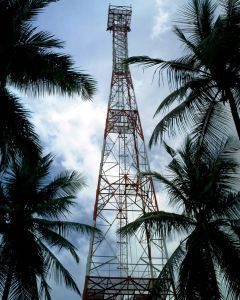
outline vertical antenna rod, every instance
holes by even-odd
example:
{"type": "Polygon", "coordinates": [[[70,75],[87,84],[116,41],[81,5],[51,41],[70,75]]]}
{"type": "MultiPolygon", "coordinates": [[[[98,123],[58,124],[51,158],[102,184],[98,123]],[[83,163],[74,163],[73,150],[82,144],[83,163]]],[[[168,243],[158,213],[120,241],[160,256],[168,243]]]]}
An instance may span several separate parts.
{"type": "MultiPolygon", "coordinates": [[[[146,212],[154,212],[158,210],[153,181],[150,176],[142,177],[140,172],[146,172],[150,169],[145,147],[144,138],[129,67],[123,62],[128,56],[128,34],[130,26],[132,11],[131,7],[109,5],[107,29],[112,32],[113,42],[113,66],[110,92],[99,174],[93,218],[94,225],[104,233],[101,237],[95,235],[91,237],[84,291],[83,300],[111,299],[122,300],[133,299],[143,300],[152,298],[150,294],[155,282],[167,259],[166,246],[163,238],[156,239],[148,227],[130,237],[119,235],[115,232],[146,212]]],[[[169,290],[164,292],[161,299],[175,299],[171,282],[169,279],[169,290]]]]}

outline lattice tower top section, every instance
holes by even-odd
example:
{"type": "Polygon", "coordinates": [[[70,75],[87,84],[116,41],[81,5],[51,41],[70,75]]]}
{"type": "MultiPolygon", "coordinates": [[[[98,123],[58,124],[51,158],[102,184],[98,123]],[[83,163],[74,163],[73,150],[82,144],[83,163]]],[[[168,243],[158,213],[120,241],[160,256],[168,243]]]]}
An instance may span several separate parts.
{"type": "Polygon", "coordinates": [[[132,12],[132,10],[131,6],[118,6],[110,5],[109,8],[108,17],[107,30],[113,30],[113,28],[125,31],[125,30],[129,31],[131,30],[130,27],[132,12]]]}
{"type": "Polygon", "coordinates": [[[110,100],[109,104],[109,108],[118,109],[120,108],[131,109],[136,106],[135,97],[130,97],[131,102],[123,99],[125,94],[129,99],[128,93],[123,91],[126,89],[129,93],[133,93],[133,87],[131,83],[131,76],[128,65],[124,62],[128,57],[128,33],[130,29],[132,10],[130,6],[116,6],[110,5],[108,13],[108,28],[106,28],[112,32],[113,44],[113,65],[112,82],[110,100]]]}

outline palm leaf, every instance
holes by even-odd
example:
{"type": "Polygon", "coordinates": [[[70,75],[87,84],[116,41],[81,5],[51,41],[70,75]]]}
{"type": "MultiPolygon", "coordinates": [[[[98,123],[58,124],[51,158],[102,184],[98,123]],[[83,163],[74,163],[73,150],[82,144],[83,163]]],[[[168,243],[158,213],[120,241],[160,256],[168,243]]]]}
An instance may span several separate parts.
{"type": "Polygon", "coordinates": [[[226,18],[227,21],[232,23],[233,22],[235,23],[236,20],[239,20],[240,14],[240,1],[238,0],[221,0],[220,2],[224,9],[224,14],[226,18]]]}
{"type": "Polygon", "coordinates": [[[71,289],[79,295],[81,295],[79,288],[78,288],[76,283],[72,277],[69,272],[62,264],[54,254],[41,242],[38,242],[42,245],[41,246],[45,253],[45,259],[48,266],[50,276],[50,278],[53,271],[53,276],[56,282],[61,285],[64,282],[67,288],[71,289]]]}
{"type": "Polygon", "coordinates": [[[169,155],[173,158],[176,156],[177,152],[165,142],[163,144],[166,151],[169,155]]]}
{"type": "Polygon", "coordinates": [[[236,219],[238,220],[233,220],[229,222],[228,220],[229,224],[230,222],[231,229],[237,236],[240,241],[240,219],[236,219]]]}
{"type": "Polygon", "coordinates": [[[45,31],[37,31],[37,27],[33,27],[29,24],[24,24],[21,28],[21,34],[20,43],[21,43],[28,47],[32,47],[39,51],[42,49],[44,51],[45,49],[56,48],[63,48],[64,43],[60,40],[56,38],[52,35],[49,33],[45,31]]]}
{"type": "Polygon", "coordinates": [[[17,0],[13,1],[8,1],[9,3],[10,8],[13,12],[13,14],[18,16],[18,21],[20,22],[33,21],[36,16],[41,12],[42,12],[43,8],[47,7],[50,3],[56,2],[59,0],[30,0],[32,1],[26,0],[28,1],[22,0],[15,1],[17,0]]]}
{"type": "Polygon", "coordinates": [[[214,147],[213,152],[222,145],[222,141],[226,138],[226,134],[230,129],[230,117],[226,111],[226,107],[224,107],[222,103],[217,102],[213,101],[208,103],[206,103],[205,107],[203,106],[201,111],[198,112],[195,117],[195,123],[196,125],[193,131],[193,138],[197,140],[200,144],[202,143],[207,147],[214,147]]]}
{"type": "Polygon", "coordinates": [[[168,95],[161,103],[157,109],[154,115],[154,118],[157,114],[161,113],[165,113],[167,109],[169,109],[176,101],[181,102],[182,102],[185,97],[193,90],[199,89],[202,90],[202,87],[206,87],[209,83],[209,79],[207,78],[195,78],[181,86],[168,95]]]}
{"type": "Polygon", "coordinates": [[[147,173],[143,173],[143,175],[149,175],[153,177],[159,181],[159,182],[164,184],[168,191],[170,196],[170,203],[172,204],[176,204],[180,202],[181,205],[187,206],[188,200],[186,197],[186,196],[183,191],[176,186],[175,183],[163,176],[159,173],[155,172],[149,172],[147,173]]]}
{"type": "Polygon", "coordinates": [[[234,219],[235,219],[239,218],[240,214],[240,192],[236,193],[231,193],[231,192],[225,197],[224,197],[217,207],[214,207],[214,210],[217,216],[221,218],[234,219]]]}
{"type": "Polygon", "coordinates": [[[134,56],[136,57],[131,57],[126,60],[126,63],[130,64],[134,64],[138,63],[144,66],[144,68],[152,67],[156,67],[154,73],[154,77],[157,72],[159,73],[159,83],[160,81],[160,72],[162,71],[166,71],[167,75],[168,81],[171,87],[176,87],[177,89],[186,84],[193,79],[196,71],[191,63],[192,57],[190,56],[183,57],[179,59],[174,60],[166,61],[159,59],[151,58],[147,56],[134,56]]]}
{"type": "Polygon", "coordinates": [[[38,224],[39,225],[54,231],[63,236],[68,236],[71,232],[75,231],[76,232],[90,234],[94,233],[96,234],[100,234],[100,230],[92,226],[75,222],[63,221],[56,221],[44,219],[34,218],[34,222],[38,224]]]}
{"type": "Polygon", "coordinates": [[[146,226],[152,230],[156,235],[161,236],[170,236],[173,232],[184,233],[188,232],[194,224],[192,220],[185,216],[173,213],[170,213],[162,211],[157,211],[159,212],[154,212],[146,213],[134,221],[128,224],[119,230],[118,231],[122,236],[128,235],[132,235],[139,229],[145,230],[146,226]]]}
{"type": "Polygon", "coordinates": [[[173,31],[176,35],[178,38],[180,42],[184,44],[186,50],[190,50],[189,51],[192,57],[193,61],[193,63],[196,63],[197,61],[195,56],[197,56],[198,52],[200,55],[199,50],[199,48],[189,39],[186,36],[183,31],[185,31],[184,30],[177,26],[174,26],[174,30],[173,31]]]}
{"type": "Polygon", "coordinates": [[[50,293],[51,288],[44,277],[41,277],[40,284],[39,292],[41,299],[44,298],[46,300],[52,300],[50,293]]]}
{"type": "Polygon", "coordinates": [[[51,94],[57,94],[73,96],[75,94],[79,94],[85,99],[90,99],[96,90],[96,83],[91,76],[80,71],[74,71],[72,59],[68,55],[53,53],[44,51],[36,51],[32,45],[24,44],[19,46],[15,49],[16,53],[11,62],[8,79],[9,83],[12,84],[19,89],[23,91],[34,95],[51,94]],[[35,68],[31,68],[33,64],[35,68]]]}
{"type": "Polygon", "coordinates": [[[211,243],[213,248],[213,252],[216,261],[220,267],[229,288],[229,292],[234,294],[237,300],[240,295],[239,271],[240,269],[240,247],[239,240],[237,240],[231,235],[220,230],[214,230],[208,231],[211,236],[211,243]]]}
{"type": "Polygon", "coordinates": [[[152,293],[152,296],[156,298],[157,299],[162,299],[161,296],[163,297],[163,300],[165,299],[165,296],[168,292],[171,284],[175,290],[174,284],[172,283],[174,271],[177,271],[185,255],[184,242],[183,240],[174,251],[167,261],[160,273],[154,285],[152,293]]]}
{"type": "Polygon", "coordinates": [[[197,0],[191,0],[184,8],[181,12],[180,10],[181,16],[177,22],[181,24],[185,32],[189,33],[193,42],[197,44],[200,41],[207,37],[211,32],[214,25],[214,21],[216,8],[216,4],[211,0],[205,0],[201,1],[197,0]]]}
{"type": "Polygon", "coordinates": [[[28,120],[29,116],[29,112],[23,108],[18,99],[10,93],[5,89],[1,89],[0,92],[1,101],[0,120],[0,143],[1,159],[1,163],[6,165],[9,161],[14,155],[16,151],[18,151],[23,154],[27,156],[31,160],[35,160],[39,157],[40,149],[38,137],[34,131],[33,126],[28,120]]]}
{"type": "Polygon", "coordinates": [[[70,200],[74,195],[75,195],[77,191],[81,190],[86,184],[83,175],[74,171],[72,172],[63,172],[61,173],[53,179],[50,183],[46,185],[39,191],[38,196],[41,201],[45,199],[56,199],[64,197],[69,197],[70,200]]]}
{"type": "Polygon", "coordinates": [[[199,226],[189,235],[186,243],[186,247],[187,251],[185,256],[181,264],[178,283],[177,292],[178,299],[184,299],[188,300],[193,299],[216,299],[221,300],[222,297],[218,285],[214,264],[213,257],[212,259],[208,238],[208,230],[202,230],[199,226]]]}
{"type": "Polygon", "coordinates": [[[77,263],[79,262],[79,257],[77,254],[77,248],[70,242],[59,233],[57,233],[50,229],[45,225],[40,222],[36,222],[34,223],[38,225],[38,232],[40,235],[41,236],[37,238],[39,239],[47,244],[48,246],[53,247],[57,247],[59,250],[64,249],[70,252],[72,256],[77,263]]]}
{"type": "Polygon", "coordinates": [[[35,207],[35,212],[40,216],[43,218],[51,218],[64,217],[71,212],[70,208],[72,208],[75,204],[76,206],[76,202],[72,201],[76,198],[73,196],[68,196],[62,197],[55,199],[49,199],[46,197],[46,193],[43,194],[45,195],[38,195],[38,200],[39,204],[35,207]]]}
{"type": "Polygon", "coordinates": [[[173,109],[163,117],[161,121],[157,124],[154,130],[150,139],[149,146],[152,147],[152,145],[157,143],[159,140],[162,141],[163,137],[166,132],[170,135],[175,136],[176,132],[175,127],[179,128],[177,130],[182,132],[186,132],[186,129],[190,127],[191,122],[193,122],[193,117],[194,113],[196,113],[194,105],[191,105],[193,101],[193,100],[190,96],[189,98],[173,109]]]}
{"type": "Polygon", "coordinates": [[[165,113],[167,109],[169,109],[171,106],[176,100],[181,101],[183,97],[184,97],[186,93],[189,89],[189,84],[187,83],[186,85],[182,86],[179,88],[175,90],[171,93],[164,99],[161,102],[156,111],[154,115],[154,118],[157,114],[161,113],[165,113]]]}

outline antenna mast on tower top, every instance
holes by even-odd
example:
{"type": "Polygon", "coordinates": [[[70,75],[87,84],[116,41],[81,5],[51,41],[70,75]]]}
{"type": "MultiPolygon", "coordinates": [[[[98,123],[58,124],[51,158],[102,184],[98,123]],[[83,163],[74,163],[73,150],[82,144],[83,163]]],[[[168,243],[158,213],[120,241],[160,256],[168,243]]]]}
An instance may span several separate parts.
{"type": "MultiPolygon", "coordinates": [[[[113,299],[120,300],[140,300],[151,299],[151,291],[161,270],[167,259],[166,245],[163,238],[156,238],[152,232],[146,227],[144,231],[140,231],[130,237],[119,235],[115,232],[141,215],[148,212],[154,212],[158,210],[153,181],[150,176],[142,177],[140,172],[146,172],[150,169],[138,110],[130,71],[128,65],[124,61],[128,56],[128,34],[130,27],[132,12],[131,6],[115,6],[109,5],[107,29],[112,32],[113,42],[113,66],[110,92],[100,167],[93,218],[94,226],[102,230],[103,236],[93,235],[90,242],[87,271],[83,296],[83,300],[113,299]]],[[[168,278],[170,288],[158,299],[175,299],[172,280],[168,278]]]]}

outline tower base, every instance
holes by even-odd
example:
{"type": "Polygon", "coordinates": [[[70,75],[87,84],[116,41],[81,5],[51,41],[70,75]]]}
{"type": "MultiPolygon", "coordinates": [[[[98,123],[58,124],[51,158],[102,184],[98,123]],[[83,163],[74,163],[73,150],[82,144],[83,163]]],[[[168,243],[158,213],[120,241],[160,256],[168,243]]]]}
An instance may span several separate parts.
{"type": "Polygon", "coordinates": [[[152,299],[151,296],[151,290],[153,286],[157,279],[147,278],[138,278],[127,276],[129,277],[104,277],[90,276],[86,276],[85,285],[83,296],[83,300],[105,300],[109,299],[114,300],[112,299],[121,300],[148,300],[152,299]]]}

